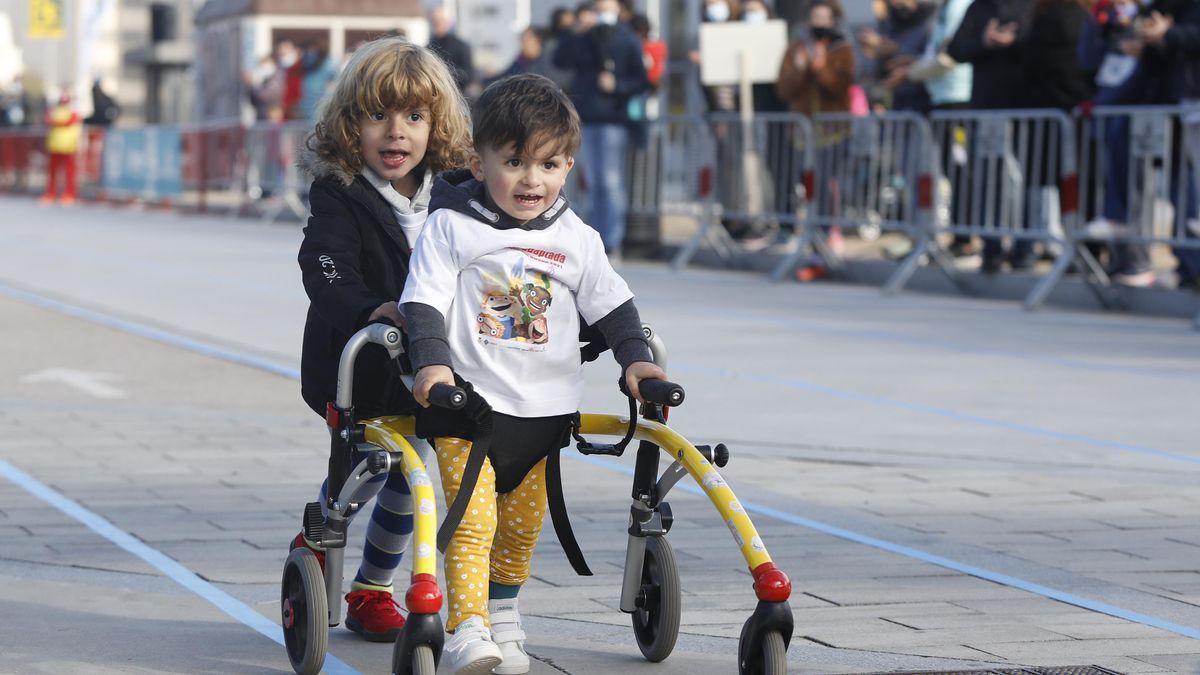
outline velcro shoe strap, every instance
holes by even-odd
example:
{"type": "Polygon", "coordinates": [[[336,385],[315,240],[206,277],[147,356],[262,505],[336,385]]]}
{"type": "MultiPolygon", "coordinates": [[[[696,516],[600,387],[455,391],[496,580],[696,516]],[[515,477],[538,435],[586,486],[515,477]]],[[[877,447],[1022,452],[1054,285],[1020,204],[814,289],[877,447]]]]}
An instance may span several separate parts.
{"type": "Polygon", "coordinates": [[[493,626],[492,635],[492,639],[496,644],[518,641],[523,641],[527,639],[526,632],[519,628],[503,630],[496,630],[493,626]]]}

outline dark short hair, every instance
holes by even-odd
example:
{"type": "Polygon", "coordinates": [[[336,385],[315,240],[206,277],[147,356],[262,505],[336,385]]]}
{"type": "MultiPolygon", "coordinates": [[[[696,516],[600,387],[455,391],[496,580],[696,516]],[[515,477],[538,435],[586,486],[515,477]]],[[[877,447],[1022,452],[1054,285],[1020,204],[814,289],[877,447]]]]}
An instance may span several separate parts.
{"type": "Polygon", "coordinates": [[[558,85],[543,76],[534,74],[521,74],[502,79],[487,87],[476,102],[473,117],[473,136],[475,149],[500,148],[512,142],[519,154],[550,143],[558,154],[574,155],[581,142],[580,120],[574,105],[558,85]]]}

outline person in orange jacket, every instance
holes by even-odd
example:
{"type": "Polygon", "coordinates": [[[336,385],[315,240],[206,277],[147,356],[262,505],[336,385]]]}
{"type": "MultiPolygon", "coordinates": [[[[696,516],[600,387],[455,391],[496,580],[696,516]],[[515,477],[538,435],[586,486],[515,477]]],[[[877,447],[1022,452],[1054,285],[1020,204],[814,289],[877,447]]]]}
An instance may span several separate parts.
{"type": "Polygon", "coordinates": [[[46,191],[41,198],[41,203],[52,203],[57,196],[57,178],[60,173],[65,174],[64,187],[60,202],[65,205],[75,203],[77,196],[76,171],[76,155],[79,147],[82,125],[80,115],[71,107],[71,96],[63,92],[56,106],[46,113],[45,122],[48,128],[46,144],[49,159],[46,191]]]}

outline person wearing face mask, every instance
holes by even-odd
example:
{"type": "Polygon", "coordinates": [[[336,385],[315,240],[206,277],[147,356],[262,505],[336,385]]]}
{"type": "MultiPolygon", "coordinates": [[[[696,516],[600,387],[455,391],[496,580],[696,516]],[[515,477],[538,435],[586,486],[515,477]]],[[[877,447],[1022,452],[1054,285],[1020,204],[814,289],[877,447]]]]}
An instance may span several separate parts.
{"type": "MultiPolygon", "coordinates": [[[[855,80],[855,55],[852,47],[838,27],[844,16],[840,2],[836,0],[815,0],[810,7],[808,30],[802,30],[787,48],[781,64],[776,90],[781,99],[787,103],[790,110],[810,116],[830,112],[849,112],[851,108],[851,90],[855,80]]],[[[830,132],[817,138],[818,165],[829,167],[845,138],[841,132],[830,132]]],[[[835,213],[839,210],[841,187],[835,177],[828,177],[815,190],[819,193],[808,197],[819,199],[835,213]]],[[[827,271],[822,261],[814,259],[797,271],[797,278],[802,281],[810,281],[826,275],[827,271]]],[[[830,227],[827,242],[836,254],[842,247],[840,228],[830,227]]]]}
{"type": "Polygon", "coordinates": [[[787,47],[775,89],[780,98],[788,104],[790,110],[811,116],[823,112],[847,112],[850,108],[850,89],[854,82],[855,58],[851,45],[837,27],[843,16],[841,5],[835,0],[817,0],[811,5],[808,30],[803,32],[787,47]]]}
{"type": "Polygon", "coordinates": [[[617,0],[598,0],[594,5],[597,21],[595,26],[560,46],[554,54],[554,65],[574,72],[571,96],[582,122],[582,145],[580,159],[587,182],[591,209],[587,220],[600,234],[607,252],[614,257],[619,257],[626,229],[626,163],[630,133],[641,122],[630,117],[630,100],[648,91],[649,87],[640,41],[630,28],[619,21],[621,8],[617,0]]]}

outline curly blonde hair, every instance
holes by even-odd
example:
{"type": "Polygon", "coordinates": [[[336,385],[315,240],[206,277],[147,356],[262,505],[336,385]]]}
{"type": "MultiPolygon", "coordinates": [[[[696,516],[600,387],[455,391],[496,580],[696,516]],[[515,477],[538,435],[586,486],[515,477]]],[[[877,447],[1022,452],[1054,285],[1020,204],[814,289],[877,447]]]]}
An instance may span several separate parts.
{"type": "Polygon", "coordinates": [[[322,99],[317,110],[317,124],[305,141],[306,148],[323,162],[334,165],[348,176],[359,173],[364,165],[360,150],[360,124],[371,112],[405,110],[424,107],[430,111],[430,136],[422,166],[435,172],[464,166],[471,146],[469,113],[468,108],[446,64],[434,53],[401,37],[375,39],[357,49],[336,82],[333,90],[322,99]]]}

